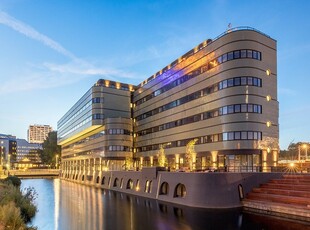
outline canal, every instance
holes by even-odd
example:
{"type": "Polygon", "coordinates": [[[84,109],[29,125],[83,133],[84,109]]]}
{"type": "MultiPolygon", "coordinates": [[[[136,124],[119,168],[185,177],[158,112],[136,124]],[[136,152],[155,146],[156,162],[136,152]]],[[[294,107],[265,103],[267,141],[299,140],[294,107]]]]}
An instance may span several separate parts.
{"type": "Polygon", "coordinates": [[[275,229],[288,230],[303,230],[310,229],[310,226],[303,223],[289,222],[291,221],[246,213],[239,209],[227,210],[209,210],[177,206],[159,202],[125,194],[95,188],[57,179],[22,179],[22,187],[34,187],[38,195],[36,202],[39,211],[33,219],[31,224],[38,227],[39,230],[112,230],[221,230],[271,230],[275,229]]]}

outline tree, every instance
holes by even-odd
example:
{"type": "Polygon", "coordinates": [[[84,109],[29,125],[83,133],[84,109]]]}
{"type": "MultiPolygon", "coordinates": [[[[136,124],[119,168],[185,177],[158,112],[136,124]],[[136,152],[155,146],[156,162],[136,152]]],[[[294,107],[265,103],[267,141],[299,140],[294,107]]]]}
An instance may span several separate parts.
{"type": "Polygon", "coordinates": [[[164,149],[165,145],[161,144],[160,147],[159,151],[157,155],[158,159],[158,163],[160,167],[165,167],[167,164],[167,159],[165,155],[164,149]]]}
{"type": "Polygon", "coordinates": [[[49,133],[48,136],[42,145],[42,150],[38,150],[40,158],[41,156],[42,163],[56,166],[56,162],[57,154],[60,160],[61,148],[58,144],[57,146],[57,132],[55,131],[53,131],[49,133]]]}
{"type": "Polygon", "coordinates": [[[186,165],[189,169],[191,171],[195,169],[196,157],[197,154],[194,148],[196,143],[198,140],[198,138],[196,138],[189,141],[186,146],[185,161],[186,165]]]}

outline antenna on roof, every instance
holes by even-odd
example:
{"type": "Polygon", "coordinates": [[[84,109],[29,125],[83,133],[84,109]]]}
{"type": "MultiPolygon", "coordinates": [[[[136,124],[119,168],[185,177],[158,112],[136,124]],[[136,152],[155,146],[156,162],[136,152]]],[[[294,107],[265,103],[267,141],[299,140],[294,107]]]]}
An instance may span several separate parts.
{"type": "Polygon", "coordinates": [[[232,24],[230,22],[227,27],[227,33],[231,32],[232,24]]]}

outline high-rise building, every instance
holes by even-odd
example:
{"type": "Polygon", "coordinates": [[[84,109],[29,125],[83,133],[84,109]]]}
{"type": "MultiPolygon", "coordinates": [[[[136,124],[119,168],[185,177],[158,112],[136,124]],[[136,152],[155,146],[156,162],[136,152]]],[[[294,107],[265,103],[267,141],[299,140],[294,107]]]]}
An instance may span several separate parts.
{"type": "Polygon", "coordinates": [[[47,137],[49,132],[53,131],[51,126],[47,125],[40,125],[34,124],[36,125],[30,125],[28,131],[28,142],[31,143],[35,143],[40,144],[44,142],[44,141],[47,137]]]}
{"type": "Polygon", "coordinates": [[[252,28],[244,27],[229,30],[212,40],[206,40],[147,79],[137,86],[133,86],[101,79],[58,121],[58,142],[62,147],[63,170],[86,171],[107,169],[112,170],[125,168],[127,159],[133,156],[135,167],[162,165],[159,154],[163,153],[167,159],[164,165],[169,166],[173,171],[189,167],[194,170],[205,170],[209,168],[222,168],[228,171],[247,171],[270,170],[271,166],[277,166],[279,146],[278,140],[279,134],[278,116],[279,108],[277,97],[277,74],[276,41],[265,34],[252,28]]]}

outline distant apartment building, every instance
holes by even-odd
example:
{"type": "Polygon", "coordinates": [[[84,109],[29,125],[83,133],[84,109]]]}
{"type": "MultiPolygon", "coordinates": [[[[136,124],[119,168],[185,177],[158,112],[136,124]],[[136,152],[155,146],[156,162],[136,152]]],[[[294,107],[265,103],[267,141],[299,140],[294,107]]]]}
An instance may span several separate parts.
{"type": "Polygon", "coordinates": [[[163,151],[167,160],[166,165],[173,170],[183,169],[190,160],[192,169],[201,170],[212,168],[224,168],[229,171],[256,171],[277,165],[279,146],[279,127],[278,123],[279,105],[277,98],[277,60],[276,41],[265,34],[251,27],[230,29],[213,40],[209,39],[203,42],[150,77],[137,86],[130,85],[101,79],[58,121],[58,143],[62,148],[62,168],[70,174],[87,174],[94,170],[120,170],[125,168],[126,158],[133,157],[136,168],[159,165],[159,153],[163,151]],[[192,153],[189,160],[188,152],[192,153]]]}
{"type": "Polygon", "coordinates": [[[16,162],[17,158],[17,145],[16,136],[8,135],[4,134],[0,134],[0,165],[2,166],[9,167],[11,164],[16,162]]]}
{"type": "Polygon", "coordinates": [[[44,142],[44,141],[47,137],[49,132],[53,131],[51,126],[47,125],[40,125],[34,124],[36,125],[30,125],[28,131],[28,142],[31,143],[35,143],[40,144],[44,142]]]}

